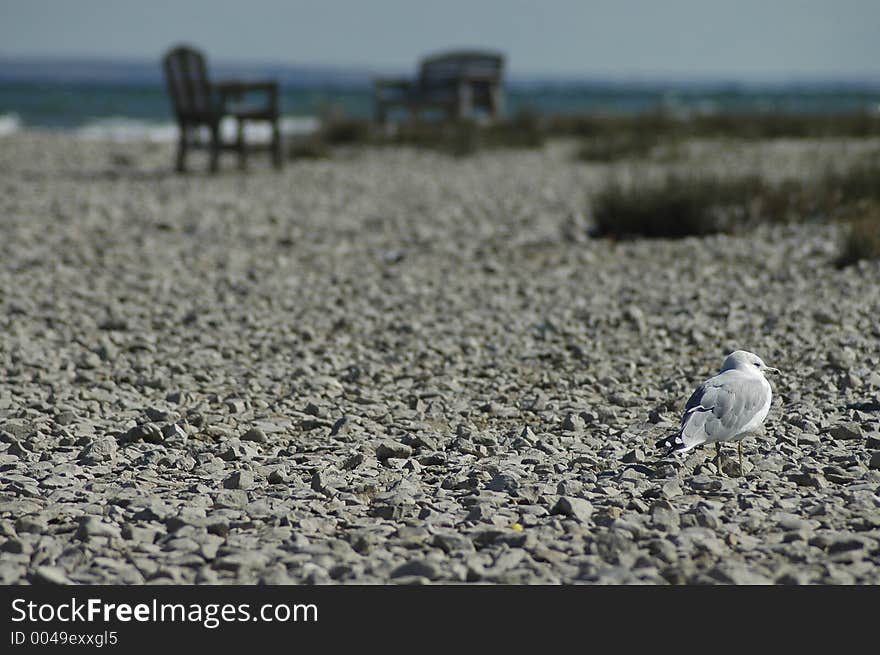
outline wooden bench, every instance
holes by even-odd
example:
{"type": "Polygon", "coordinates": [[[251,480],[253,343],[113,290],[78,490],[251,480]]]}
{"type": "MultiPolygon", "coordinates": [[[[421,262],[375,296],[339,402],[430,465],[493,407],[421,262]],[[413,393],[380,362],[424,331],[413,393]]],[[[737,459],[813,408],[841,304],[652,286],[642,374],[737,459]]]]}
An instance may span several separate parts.
{"type": "Polygon", "coordinates": [[[438,54],[423,59],[420,64],[418,77],[414,81],[407,78],[382,78],[374,80],[376,119],[381,125],[387,121],[389,109],[401,108],[409,111],[412,118],[418,120],[422,111],[442,110],[448,120],[458,121],[469,117],[475,109],[483,109],[494,119],[500,118],[503,110],[503,91],[502,82],[504,63],[504,56],[498,53],[479,51],[458,51],[438,54]]]}
{"type": "Polygon", "coordinates": [[[208,76],[204,54],[188,46],[177,46],[164,55],[163,64],[167,86],[180,132],[176,162],[176,170],[183,173],[186,168],[186,157],[189,147],[206,147],[197,137],[197,130],[203,126],[209,129],[210,171],[217,172],[219,155],[222,150],[233,150],[238,152],[239,167],[245,168],[248,150],[269,150],[276,168],[282,165],[279,119],[279,84],[275,81],[243,81],[229,80],[212,83],[208,76]],[[244,131],[246,122],[267,122],[271,125],[272,139],[268,145],[246,144],[244,131]],[[220,129],[222,119],[228,116],[234,118],[237,125],[237,139],[232,143],[223,141],[220,129]],[[263,102],[250,106],[240,104],[242,99],[256,92],[263,96],[263,102]]]}

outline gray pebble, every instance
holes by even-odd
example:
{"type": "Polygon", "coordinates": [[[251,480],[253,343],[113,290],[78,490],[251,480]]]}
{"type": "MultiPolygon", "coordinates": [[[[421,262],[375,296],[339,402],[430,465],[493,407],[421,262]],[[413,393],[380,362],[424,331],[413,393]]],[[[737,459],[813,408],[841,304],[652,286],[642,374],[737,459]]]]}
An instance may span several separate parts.
{"type": "Polygon", "coordinates": [[[409,458],[412,454],[412,448],[408,445],[393,441],[387,440],[383,440],[376,448],[376,456],[380,461],[392,458],[409,458]]]}
{"type": "Polygon", "coordinates": [[[252,428],[247,431],[241,436],[241,440],[244,441],[256,442],[257,443],[264,444],[268,443],[268,439],[265,433],[261,429],[257,428],[252,428]]]}
{"type": "Polygon", "coordinates": [[[255,482],[253,474],[248,471],[242,471],[236,471],[223,480],[223,485],[225,489],[238,489],[245,490],[253,488],[255,482]]]}
{"type": "Polygon", "coordinates": [[[593,505],[585,499],[573,497],[561,496],[550,511],[551,514],[557,514],[575,518],[581,522],[588,522],[592,516],[593,510],[593,505]]]}
{"type": "Polygon", "coordinates": [[[862,427],[855,423],[848,422],[836,425],[829,430],[829,434],[835,439],[840,440],[849,440],[862,439],[863,437],[862,427]]]}
{"type": "Polygon", "coordinates": [[[391,573],[391,578],[399,578],[411,576],[423,577],[432,580],[437,578],[439,574],[435,567],[429,562],[422,560],[413,560],[397,566],[391,573]]]}
{"type": "Polygon", "coordinates": [[[44,565],[36,568],[29,576],[29,580],[34,584],[67,585],[73,584],[65,571],[61,567],[44,565]]]}
{"type": "Polygon", "coordinates": [[[108,436],[103,436],[95,439],[88,445],[80,451],[78,458],[86,464],[95,464],[114,461],[118,451],[116,440],[108,436]]]}
{"type": "Polygon", "coordinates": [[[76,537],[81,540],[85,540],[91,537],[100,537],[121,538],[121,531],[119,527],[105,523],[98,517],[94,516],[85,516],[80,519],[76,533],[76,537]]]}

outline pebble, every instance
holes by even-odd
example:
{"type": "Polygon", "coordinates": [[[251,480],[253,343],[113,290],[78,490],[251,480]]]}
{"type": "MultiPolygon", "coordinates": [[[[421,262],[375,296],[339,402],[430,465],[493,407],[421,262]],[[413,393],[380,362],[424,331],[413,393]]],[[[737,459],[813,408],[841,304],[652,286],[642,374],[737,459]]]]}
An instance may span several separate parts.
{"type": "Polygon", "coordinates": [[[413,576],[422,577],[432,580],[438,578],[439,574],[436,568],[429,562],[422,560],[413,560],[400,565],[393,569],[390,575],[391,578],[397,578],[413,576]]]}
{"type": "Polygon", "coordinates": [[[102,522],[100,518],[93,516],[85,516],[80,518],[75,537],[81,540],[86,540],[91,537],[101,537],[120,538],[122,535],[119,527],[102,522]]]}
{"type": "Polygon", "coordinates": [[[255,482],[253,474],[248,471],[236,471],[223,480],[223,487],[227,489],[238,489],[245,490],[253,488],[255,482]]]}
{"type": "Polygon", "coordinates": [[[593,510],[593,505],[585,499],[573,497],[561,496],[550,511],[551,514],[558,514],[575,518],[581,522],[588,522],[592,516],[593,510]]]}
{"type": "Polygon", "coordinates": [[[264,444],[268,443],[268,439],[264,431],[258,428],[251,428],[241,436],[241,440],[244,441],[256,442],[257,443],[264,444]]]}
{"type": "Polygon", "coordinates": [[[412,448],[408,445],[388,440],[383,440],[376,448],[376,456],[381,461],[393,458],[409,458],[412,454],[412,448]]]}
{"type": "Polygon", "coordinates": [[[68,585],[73,584],[63,568],[56,566],[43,565],[37,567],[29,577],[30,581],[35,584],[68,585]]]}
{"type": "Polygon", "coordinates": [[[485,487],[487,490],[500,492],[511,493],[516,492],[520,485],[517,477],[504,473],[500,473],[493,477],[485,487]]]}
{"type": "Polygon", "coordinates": [[[78,458],[85,464],[95,464],[114,461],[118,450],[116,440],[108,436],[97,438],[80,451],[78,458]]]}
{"type": "Polygon", "coordinates": [[[120,439],[120,443],[127,444],[141,441],[148,443],[160,444],[165,440],[165,436],[159,427],[152,423],[146,423],[136,426],[127,431],[120,439]]]}
{"type": "Polygon", "coordinates": [[[861,428],[858,424],[850,422],[837,424],[829,430],[829,434],[835,439],[840,440],[848,440],[863,439],[863,433],[861,428]]]}

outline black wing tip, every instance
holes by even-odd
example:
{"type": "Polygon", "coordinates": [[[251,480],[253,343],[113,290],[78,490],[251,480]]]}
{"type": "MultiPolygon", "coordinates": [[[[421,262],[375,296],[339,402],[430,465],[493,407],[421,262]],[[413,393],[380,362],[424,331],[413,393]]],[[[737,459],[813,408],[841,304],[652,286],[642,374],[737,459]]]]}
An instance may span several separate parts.
{"type": "Polygon", "coordinates": [[[676,451],[684,448],[684,442],[680,433],[679,433],[662,438],[655,443],[656,449],[665,449],[666,451],[663,455],[664,457],[669,455],[676,451]]]}

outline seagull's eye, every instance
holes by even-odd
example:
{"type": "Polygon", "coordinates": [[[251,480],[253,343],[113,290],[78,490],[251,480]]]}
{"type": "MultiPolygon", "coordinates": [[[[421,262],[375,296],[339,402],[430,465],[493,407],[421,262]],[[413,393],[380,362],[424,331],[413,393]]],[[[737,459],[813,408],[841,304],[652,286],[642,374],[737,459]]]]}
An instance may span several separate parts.
{"type": "Polygon", "coordinates": [[[760,363],[758,362],[753,362],[753,363],[755,366],[760,368],[760,363]]]}

